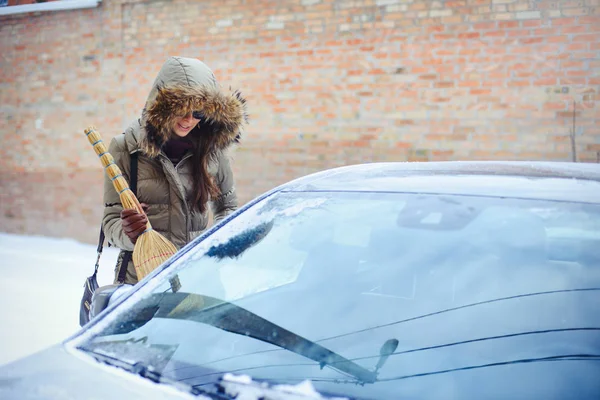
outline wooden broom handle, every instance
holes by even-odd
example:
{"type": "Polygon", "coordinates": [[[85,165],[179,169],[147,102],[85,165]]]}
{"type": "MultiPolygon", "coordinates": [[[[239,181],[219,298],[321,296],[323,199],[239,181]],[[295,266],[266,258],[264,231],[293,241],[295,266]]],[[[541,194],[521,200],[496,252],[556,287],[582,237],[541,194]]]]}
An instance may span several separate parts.
{"type": "MultiPolygon", "coordinates": [[[[102,139],[100,134],[95,127],[91,126],[84,131],[88,139],[94,150],[100,159],[103,166],[108,176],[111,180],[115,189],[121,198],[126,195],[134,202],[138,212],[143,214],[144,212],[138,200],[129,187],[127,180],[123,177],[122,172],[112,157],[102,139]]],[[[122,201],[123,204],[127,203],[122,201]]]]}

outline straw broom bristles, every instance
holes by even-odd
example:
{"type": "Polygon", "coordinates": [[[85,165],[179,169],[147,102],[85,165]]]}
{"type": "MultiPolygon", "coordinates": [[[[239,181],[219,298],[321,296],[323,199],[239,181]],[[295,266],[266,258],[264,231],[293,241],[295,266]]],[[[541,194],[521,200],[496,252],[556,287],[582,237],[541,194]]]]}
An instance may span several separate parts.
{"type": "MultiPolygon", "coordinates": [[[[149,221],[147,222],[146,230],[138,237],[134,246],[133,257],[133,261],[137,276],[140,281],[142,279],[178,251],[175,245],[158,232],[153,229],[149,221]]],[[[120,168],[116,164],[112,156],[108,151],[99,133],[94,126],[90,126],[84,131],[90,143],[99,157],[104,168],[120,198],[123,207],[129,209],[136,209],[140,214],[144,212],[137,198],[130,189],[127,181],[122,175],[120,168]]],[[[171,286],[174,292],[178,290],[180,286],[177,276],[171,280],[171,286]]]]}

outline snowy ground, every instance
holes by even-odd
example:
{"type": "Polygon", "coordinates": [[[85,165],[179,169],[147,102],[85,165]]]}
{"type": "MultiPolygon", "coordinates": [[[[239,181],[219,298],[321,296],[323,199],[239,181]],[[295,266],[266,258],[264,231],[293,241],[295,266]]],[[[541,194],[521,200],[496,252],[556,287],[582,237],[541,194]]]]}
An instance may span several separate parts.
{"type": "MultiPolygon", "coordinates": [[[[79,329],[79,308],[85,278],[92,274],[96,257],[96,246],[80,243],[73,240],[31,236],[24,236],[0,233],[0,366],[4,364],[43,349],[61,341],[79,329]]],[[[105,248],[102,256],[98,279],[100,285],[112,283],[114,268],[118,251],[113,248],[105,248]]]]}

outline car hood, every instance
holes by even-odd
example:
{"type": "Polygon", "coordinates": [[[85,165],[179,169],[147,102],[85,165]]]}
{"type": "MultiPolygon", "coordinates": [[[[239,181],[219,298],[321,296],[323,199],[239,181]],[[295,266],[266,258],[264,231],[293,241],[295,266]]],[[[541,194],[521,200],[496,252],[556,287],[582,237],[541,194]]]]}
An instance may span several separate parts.
{"type": "Polygon", "coordinates": [[[0,368],[0,398],[25,400],[36,399],[57,400],[76,399],[80,400],[93,399],[123,398],[132,399],[142,398],[165,399],[188,399],[197,398],[175,388],[164,384],[158,384],[118,368],[101,363],[79,351],[69,352],[63,345],[57,345],[48,349],[6,365],[0,368]]]}
{"type": "MultiPolygon", "coordinates": [[[[169,385],[156,383],[119,368],[100,363],[90,356],[77,350],[69,351],[62,345],[56,345],[48,349],[0,367],[0,398],[4,400],[37,400],[41,399],[48,400],[91,400],[120,398],[129,399],[185,399],[208,400],[211,398],[202,395],[196,396],[169,385]]],[[[283,400],[332,399],[318,393],[308,380],[297,385],[288,385],[270,386],[253,381],[249,376],[241,375],[224,374],[221,384],[222,398],[228,395],[232,398],[275,400],[283,400]]]]}

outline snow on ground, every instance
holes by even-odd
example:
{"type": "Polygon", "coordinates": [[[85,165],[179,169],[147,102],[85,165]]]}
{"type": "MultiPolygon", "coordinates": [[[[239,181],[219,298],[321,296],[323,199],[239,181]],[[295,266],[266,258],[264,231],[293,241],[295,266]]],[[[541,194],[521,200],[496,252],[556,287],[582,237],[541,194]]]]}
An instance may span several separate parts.
{"type": "MultiPolygon", "coordinates": [[[[58,343],[79,329],[79,307],[85,279],[93,273],[96,256],[96,246],[80,243],[74,240],[0,233],[0,366],[58,343]]],[[[102,255],[98,277],[99,286],[112,283],[118,249],[105,247],[102,255]]]]}

